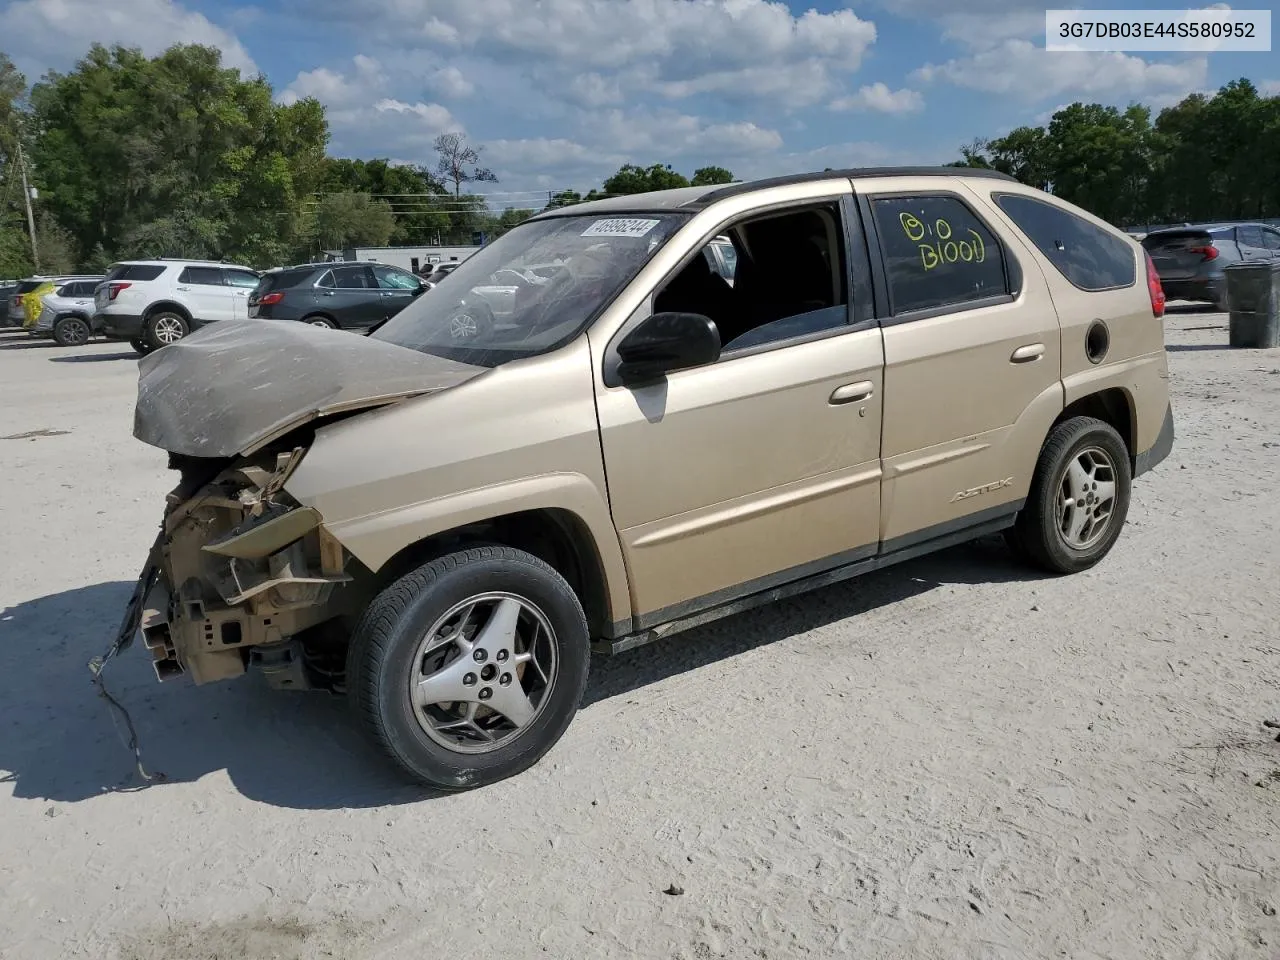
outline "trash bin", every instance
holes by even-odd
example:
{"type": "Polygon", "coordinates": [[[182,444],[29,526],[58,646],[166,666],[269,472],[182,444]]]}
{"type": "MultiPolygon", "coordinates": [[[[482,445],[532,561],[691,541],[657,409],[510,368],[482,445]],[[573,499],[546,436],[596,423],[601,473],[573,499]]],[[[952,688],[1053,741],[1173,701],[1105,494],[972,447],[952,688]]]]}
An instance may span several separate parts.
{"type": "Polygon", "coordinates": [[[1280,346],[1280,261],[1246,261],[1228,266],[1225,271],[1229,317],[1229,343],[1232,348],[1272,348],[1280,346]]]}

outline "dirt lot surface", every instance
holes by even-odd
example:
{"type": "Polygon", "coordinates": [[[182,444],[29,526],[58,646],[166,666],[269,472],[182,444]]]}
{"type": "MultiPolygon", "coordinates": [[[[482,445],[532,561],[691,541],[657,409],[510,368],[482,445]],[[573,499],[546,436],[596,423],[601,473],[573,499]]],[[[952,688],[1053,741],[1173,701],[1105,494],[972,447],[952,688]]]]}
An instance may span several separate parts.
{"type": "Polygon", "coordinates": [[[140,645],[108,670],[110,684],[135,715],[147,763],[168,779],[143,789],[85,665],[111,638],[170,486],[163,455],[130,438],[135,365],[131,351],[106,343],[68,350],[0,336],[0,834],[0,956],[7,958],[616,957],[1209,958],[1280,958],[1280,731],[1263,724],[1280,718],[1280,351],[1228,351],[1224,316],[1183,308],[1167,320],[1178,440],[1170,460],[1138,483],[1126,533],[1103,565],[1075,578],[1045,579],[1015,566],[999,541],[978,543],[726,621],[594,666],[586,704],[564,740],[531,772],[479,792],[437,799],[398,784],[349,726],[342,703],[322,695],[271,693],[255,677],[219,685],[157,684],[140,645]]]}

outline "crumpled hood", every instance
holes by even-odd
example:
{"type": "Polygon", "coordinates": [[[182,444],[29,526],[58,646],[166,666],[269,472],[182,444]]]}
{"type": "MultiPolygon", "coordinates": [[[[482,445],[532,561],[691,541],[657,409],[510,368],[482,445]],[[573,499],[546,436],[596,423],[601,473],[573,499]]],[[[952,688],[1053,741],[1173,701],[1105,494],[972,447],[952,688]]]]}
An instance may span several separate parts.
{"type": "Polygon", "coordinates": [[[397,400],[449,388],[488,371],[481,369],[351,333],[326,330],[291,321],[237,320],[214,323],[141,359],[134,429],[137,439],[170,452],[195,457],[226,457],[250,453],[307,421],[332,414],[384,405],[397,400]]]}

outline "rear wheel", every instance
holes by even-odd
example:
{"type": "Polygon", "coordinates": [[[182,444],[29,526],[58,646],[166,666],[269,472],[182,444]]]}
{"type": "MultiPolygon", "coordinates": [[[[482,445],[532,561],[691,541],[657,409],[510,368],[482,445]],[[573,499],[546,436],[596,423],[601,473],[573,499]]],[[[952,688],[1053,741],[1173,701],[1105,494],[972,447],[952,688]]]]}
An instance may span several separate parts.
{"type": "Polygon", "coordinates": [[[147,319],[144,326],[144,333],[146,341],[154,350],[177,342],[187,335],[189,327],[185,318],[176,312],[165,310],[151,314],[147,319]]]}
{"type": "Polygon", "coordinates": [[[71,316],[62,318],[55,322],[52,333],[56,343],[62,346],[77,346],[88,342],[92,335],[88,322],[79,316],[71,316]]]}
{"type": "Polygon", "coordinates": [[[1038,462],[1027,501],[1010,536],[1021,554],[1035,564],[1055,573],[1068,574],[1087,570],[1106,556],[1118,538],[1126,518],[1131,494],[1131,473],[1128,451],[1118,432],[1107,423],[1090,417],[1075,417],[1058,425],[1049,435],[1038,462]]]}
{"type": "Polygon", "coordinates": [[[575,715],[585,687],[589,662],[588,633],[582,607],[567,582],[550,566],[529,554],[506,547],[488,546],[452,553],[422,566],[387,587],[368,607],[350,645],[347,664],[348,692],[357,720],[383,752],[409,776],[440,790],[457,791],[498,781],[531,767],[558,741],[575,715]]]}
{"type": "Polygon", "coordinates": [[[328,318],[321,316],[311,316],[306,318],[303,322],[315,327],[330,329],[337,329],[338,325],[333,321],[328,318]]]}

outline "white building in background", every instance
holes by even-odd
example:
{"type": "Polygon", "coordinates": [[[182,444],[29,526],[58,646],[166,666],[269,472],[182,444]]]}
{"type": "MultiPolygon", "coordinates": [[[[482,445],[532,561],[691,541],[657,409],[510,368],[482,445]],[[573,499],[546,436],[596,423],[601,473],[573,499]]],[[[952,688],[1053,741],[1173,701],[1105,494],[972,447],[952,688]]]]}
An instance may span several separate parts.
{"type": "Polygon", "coordinates": [[[346,248],[341,251],[326,251],[327,258],[335,260],[368,260],[395,266],[418,273],[429,265],[448,262],[460,262],[481,248],[477,246],[425,246],[421,247],[395,246],[389,247],[358,247],[346,248]]]}

